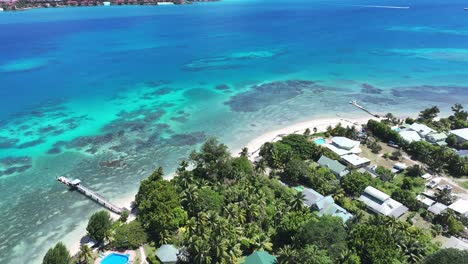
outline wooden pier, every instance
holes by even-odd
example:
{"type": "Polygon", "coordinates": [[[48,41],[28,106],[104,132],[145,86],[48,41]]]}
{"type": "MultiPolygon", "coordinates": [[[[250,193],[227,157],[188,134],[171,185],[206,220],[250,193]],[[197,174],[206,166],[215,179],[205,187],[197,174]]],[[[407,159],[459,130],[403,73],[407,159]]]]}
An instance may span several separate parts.
{"type": "Polygon", "coordinates": [[[57,178],[57,182],[58,181],[69,187],[70,189],[79,191],[81,193],[87,197],[98,203],[106,208],[112,212],[119,214],[126,210],[125,208],[121,208],[115,205],[99,194],[82,185],[80,180],[78,179],[71,180],[63,176],[57,178]]]}
{"type": "Polygon", "coordinates": [[[380,118],[380,115],[376,114],[374,114],[362,106],[359,105],[356,100],[352,100],[354,101],[350,101],[350,104],[356,107],[373,116],[377,118],[380,118]]]}

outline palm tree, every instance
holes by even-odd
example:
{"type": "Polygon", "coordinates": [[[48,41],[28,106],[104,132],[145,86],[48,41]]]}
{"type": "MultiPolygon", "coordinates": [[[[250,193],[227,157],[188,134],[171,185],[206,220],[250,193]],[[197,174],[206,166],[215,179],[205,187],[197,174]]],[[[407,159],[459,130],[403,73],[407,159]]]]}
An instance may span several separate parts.
{"type": "Polygon", "coordinates": [[[241,152],[239,153],[241,157],[249,157],[249,152],[247,147],[243,147],[245,148],[242,148],[241,152]]]}
{"type": "Polygon", "coordinates": [[[259,250],[263,251],[267,251],[271,252],[273,244],[270,242],[269,237],[262,233],[263,234],[258,234],[253,237],[250,241],[250,245],[251,245],[253,251],[257,251],[259,250]]]}
{"type": "Polygon", "coordinates": [[[290,203],[290,205],[293,210],[300,211],[304,208],[305,196],[303,193],[304,192],[297,192],[293,198],[292,199],[290,203]]]}
{"type": "Polygon", "coordinates": [[[112,230],[109,230],[104,233],[104,244],[107,245],[111,244],[114,240],[114,235],[112,230]]]}
{"type": "Polygon", "coordinates": [[[284,264],[295,263],[295,259],[297,258],[297,251],[289,245],[285,245],[285,246],[279,249],[278,254],[279,255],[278,260],[279,264],[284,264]]]}
{"type": "Polygon", "coordinates": [[[186,160],[182,160],[180,163],[178,168],[177,169],[177,174],[181,174],[182,172],[186,171],[186,169],[189,165],[189,164],[186,160]]]}
{"type": "Polygon", "coordinates": [[[405,256],[405,257],[409,263],[419,263],[423,258],[425,254],[425,247],[418,241],[414,238],[404,238],[398,245],[399,249],[402,251],[405,256]]]}
{"type": "Polygon", "coordinates": [[[92,258],[92,250],[88,245],[84,244],[83,243],[80,247],[80,251],[78,256],[79,262],[79,263],[84,264],[89,264],[89,263],[92,258]]]}
{"type": "Polygon", "coordinates": [[[206,240],[202,238],[196,237],[195,237],[193,242],[191,244],[191,249],[193,255],[193,259],[194,263],[203,264],[208,264],[212,263],[209,251],[209,246],[206,240]]]}
{"type": "Polygon", "coordinates": [[[260,207],[256,204],[251,203],[251,204],[248,205],[247,212],[247,222],[251,222],[259,218],[260,214],[260,207]]]}
{"type": "Polygon", "coordinates": [[[163,245],[164,244],[168,244],[172,243],[172,234],[169,230],[165,230],[159,233],[159,244],[163,245]]]}
{"type": "Polygon", "coordinates": [[[262,174],[262,175],[265,174],[267,166],[267,162],[263,159],[259,159],[261,160],[255,162],[255,168],[254,168],[256,172],[262,174]]]}
{"type": "Polygon", "coordinates": [[[186,205],[188,210],[191,215],[195,215],[195,204],[198,198],[198,194],[197,189],[198,189],[195,185],[191,184],[189,184],[185,190],[181,193],[181,201],[186,205]]]}

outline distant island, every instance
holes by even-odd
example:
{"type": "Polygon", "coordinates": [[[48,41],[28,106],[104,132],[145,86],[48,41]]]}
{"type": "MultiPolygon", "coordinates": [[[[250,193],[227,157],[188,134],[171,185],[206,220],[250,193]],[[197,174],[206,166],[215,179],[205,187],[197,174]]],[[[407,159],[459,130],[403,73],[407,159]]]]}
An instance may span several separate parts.
{"type": "Polygon", "coordinates": [[[191,4],[195,2],[213,2],[219,0],[105,0],[107,1],[99,0],[10,0],[8,1],[0,0],[0,11],[22,11],[37,8],[46,8],[69,7],[92,6],[100,6],[123,5],[170,5],[174,4],[178,5],[185,4],[191,4]]]}

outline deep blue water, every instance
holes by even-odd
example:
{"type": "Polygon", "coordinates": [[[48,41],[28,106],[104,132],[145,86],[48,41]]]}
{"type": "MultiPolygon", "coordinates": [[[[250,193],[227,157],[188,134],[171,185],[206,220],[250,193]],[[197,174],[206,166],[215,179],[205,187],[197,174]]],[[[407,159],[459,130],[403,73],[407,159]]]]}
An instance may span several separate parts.
{"type": "Polygon", "coordinates": [[[135,6],[45,9],[0,13],[0,213],[0,261],[4,263],[39,263],[46,249],[61,239],[70,245],[82,234],[87,217],[99,207],[75,193],[68,192],[53,180],[60,175],[79,178],[116,202],[135,191],[139,182],[157,165],[163,165],[169,173],[178,161],[209,136],[217,136],[235,149],[257,135],[282,125],[317,117],[341,116],[350,117],[363,115],[348,105],[348,100],[355,99],[375,112],[413,113],[430,105],[437,105],[446,112],[453,103],[468,104],[468,12],[463,11],[464,1],[343,1],[281,0],[259,1],[237,0],[180,6],[135,6]],[[371,8],[365,5],[412,6],[408,9],[371,8]]]}

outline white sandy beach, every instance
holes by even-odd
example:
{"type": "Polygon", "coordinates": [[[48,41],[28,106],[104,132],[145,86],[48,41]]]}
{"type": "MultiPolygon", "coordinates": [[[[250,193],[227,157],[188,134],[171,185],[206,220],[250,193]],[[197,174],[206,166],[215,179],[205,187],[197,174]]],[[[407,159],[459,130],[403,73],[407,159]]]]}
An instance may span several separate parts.
{"type": "MultiPolygon", "coordinates": [[[[340,117],[333,118],[313,119],[308,121],[296,123],[276,130],[270,131],[259,136],[249,142],[245,145],[249,150],[251,154],[250,158],[253,162],[258,156],[258,151],[263,144],[267,142],[274,142],[280,140],[282,135],[297,133],[303,133],[308,127],[312,132],[315,127],[319,133],[325,131],[328,126],[336,126],[339,122],[344,126],[350,126],[355,125],[358,129],[363,124],[367,123],[368,120],[374,118],[370,117],[348,118],[338,118],[340,117]]],[[[86,233],[86,227],[87,221],[78,226],[73,232],[68,235],[64,239],[72,254],[75,254],[79,252],[80,240],[86,233]]],[[[112,200],[116,205],[130,209],[132,204],[134,201],[136,192],[129,195],[120,197],[112,200]]],[[[164,176],[165,180],[171,180],[175,175],[174,171],[164,176]]],[[[112,218],[115,220],[119,218],[119,215],[111,213],[112,218]]],[[[241,151],[240,150],[231,152],[235,155],[241,151]]],[[[132,216],[128,219],[132,221],[132,216]]]]}
{"type": "Polygon", "coordinates": [[[315,127],[318,132],[324,132],[328,126],[336,126],[339,122],[344,126],[350,126],[354,125],[358,128],[363,124],[367,123],[368,119],[376,119],[371,117],[361,117],[356,119],[344,118],[315,119],[308,121],[302,122],[287,126],[283,128],[268,132],[250,141],[246,146],[249,150],[251,154],[250,158],[253,162],[258,156],[258,153],[260,148],[264,143],[269,142],[274,142],[280,140],[282,135],[297,133],[303,133],[308,127],[312,132],[315,127]]]}

